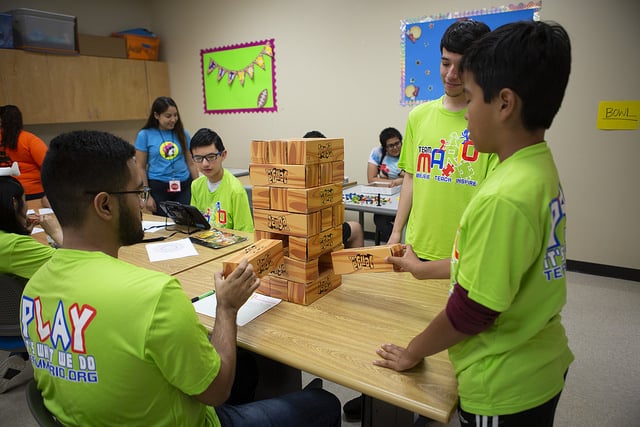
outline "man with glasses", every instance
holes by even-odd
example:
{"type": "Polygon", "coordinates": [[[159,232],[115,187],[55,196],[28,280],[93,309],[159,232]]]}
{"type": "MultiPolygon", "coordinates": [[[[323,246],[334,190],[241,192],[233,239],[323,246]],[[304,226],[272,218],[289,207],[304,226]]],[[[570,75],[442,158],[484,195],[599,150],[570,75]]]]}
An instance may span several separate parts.
{"type": "Polygon", "coordinates": [[[340,402],[335,396],[320,388],[310,388],[271,399],[234,406],[226,402],[234,382],[236,362],[237,312],[260,284],[246,259],[225,279],[219,271],[214,276],[217,305],[215,325],[210,338],[198,318],[192,303],[175,277],[117,260],[119,247],[140,242],[143,235],[141,220],[145,190],[137,167],[133,145],[111,134],[95,131],[78,131],[60,135],[52,140],[42,168],[43,185],[63,230],[64,244],[32,277],[23,291],[20,313],[21,330],[34,370],[34,376],[48,410],[65,426],[108,425],[241,426],[340,426],[340,402]]]}
{"type": "Polygon", "coordinates": [[[228,154],[219,135],[213,130],[203,127],[192,136],[190,149],[192,158],[202,176],[193,181],[191,187],[191,200],[190,204],[198,208],[208,220],[212,227],[223,228],[252,232],[254,228],[248,196],[241,182],[231,173],[223,168],[222,163],[228,154]]]}

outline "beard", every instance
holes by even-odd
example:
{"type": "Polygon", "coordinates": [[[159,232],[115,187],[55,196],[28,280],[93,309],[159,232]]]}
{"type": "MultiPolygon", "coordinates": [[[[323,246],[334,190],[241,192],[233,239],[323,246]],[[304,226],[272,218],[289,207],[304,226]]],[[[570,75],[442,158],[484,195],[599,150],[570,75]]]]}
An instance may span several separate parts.
{"type": "Polygon", "coordinates": [[[119,224],[119,238],[121,246],[127,246],[139,243],[144,239],[144,232],[142,227],[141,212],[137,212],[138,215],[134,212],[119,198],[120,223],[119,224]]]}

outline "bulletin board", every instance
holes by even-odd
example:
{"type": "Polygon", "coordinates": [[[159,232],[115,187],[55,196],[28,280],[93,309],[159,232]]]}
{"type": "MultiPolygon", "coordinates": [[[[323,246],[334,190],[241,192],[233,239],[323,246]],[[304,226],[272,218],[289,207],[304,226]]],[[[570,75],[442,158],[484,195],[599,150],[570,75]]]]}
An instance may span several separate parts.
{"type": "Polygon", "coordinates": [[[204,112],[210,114],[245,113],[256,112],[277,112],[276,91],[275,45],[274,39],[259,41],[215,48],[203,49],[200,54],[203,90],[204,112]]]}
{"type": "Polygon", "coordinates": [[[531,2],[488,9],[475,10],[464,12],[452,12],[424,17],[419,19],[401,21],[401,106],[412,106],[441,97],[444,93],[440,75],[440,41],[446,29],[454,22],[464,19],[474,19],[486,23],[492,30],[506,23],[524,20],[537,20],[541,2],[531,2]]]}

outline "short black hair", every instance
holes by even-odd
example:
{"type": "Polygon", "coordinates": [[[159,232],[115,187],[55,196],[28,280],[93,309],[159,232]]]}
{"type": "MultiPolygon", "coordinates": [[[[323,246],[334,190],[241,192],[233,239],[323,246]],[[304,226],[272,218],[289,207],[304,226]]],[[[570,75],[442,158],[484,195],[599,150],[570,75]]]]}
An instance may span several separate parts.
{"type": "Polygon", "coordinates": [[[465,79],[464,73],[472,73],[475,81],[483,91],[484,101],[488,103],[497,96],[504,87],[514,91],[522,101],[522,123],[527,130],[548,129],[560,107],[563,100],[571,69],[571,46],[570,39],[565,29],[557,23],[537,21],[521,21],[503,25],[474,43],[466,52],[461,62],[460,71],[465,79]]]}
{"type": "Polygon", "coordinates": [[[326,138],[326,136],[320,132],[316,130],[313,130],[308,132],[302,137],[305,138],[326,138]]]}
{"type": "Polygon", "coordinates": [[[476,40],[485,34],[490,32],[490,28],[485,23],[470,19],[462,19],[451,24],[445,31],[441,39],[440,46],[440,52],[442,53],[444,47],[450,52],[464,55],[468,47],[476,40]]]}
{"type": "Polygon", "coordinates": [[[135,156],[135,147],[125,140],[106,132],[94,131],[76,131],[58,135],[51,142],[41,168],[41,178],[45,192],[61,226],[77,226],[83,223],[85,210],[92,199],[88,192],[113,191],[124,191],[131,177],[127,162],[135,156]]]}
{"type": "Polygon", "coordinates": [[[24,205],[23,197],[24,193],[24,189],[19,181],[15,178],[11,176],[0,176],[0,229],[5,232],[26,235],[31,234],[24,223],[18,222],[17,211],[23,209],[24,205]]]}
{"type": "Polygon", "coordinates": [[[216,132],[210,129],[206,128],[201,128],[195,133],[191,139],[190,148],[191,153],[193,153],[193,148],[214,145],[220,153],[224,151],[225,147],[221,138],[216,132]]]}

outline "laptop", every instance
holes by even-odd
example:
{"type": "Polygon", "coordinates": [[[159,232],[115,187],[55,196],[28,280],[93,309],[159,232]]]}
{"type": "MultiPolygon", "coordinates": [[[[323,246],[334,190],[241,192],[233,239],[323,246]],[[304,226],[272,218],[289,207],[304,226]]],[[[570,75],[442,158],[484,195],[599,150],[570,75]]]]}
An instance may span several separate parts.
{"type": "Polygon", "coordinates": [[[187,227],[187,233],[189,234],[196,231],[206,230],[210,230],[210,224],[199,210],[195,206],[182,204],[174,201],[165,201],[160,203],[160,208],[165,212],[166,216],[174,221],[176,225],[179,225],[187,227]]]}

